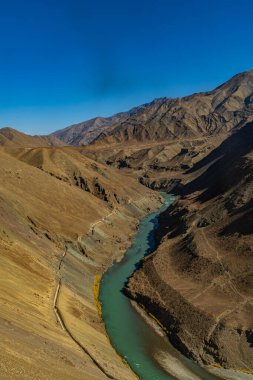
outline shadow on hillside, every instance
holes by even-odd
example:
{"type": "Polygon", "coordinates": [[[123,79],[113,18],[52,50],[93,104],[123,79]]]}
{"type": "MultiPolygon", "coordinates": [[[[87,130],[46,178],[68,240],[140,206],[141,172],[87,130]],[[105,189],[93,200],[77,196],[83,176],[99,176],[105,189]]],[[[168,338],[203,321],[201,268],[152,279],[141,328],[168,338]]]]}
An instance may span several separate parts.
{"type": "Polygon", "coordinates": [[[185,186],[184,191],[184,195],[188,195],[196,191],[201,191],[205,190],[198,198],[199,201],[204,202],[227,191],[229,188],[238,184],[244,176],[248,174],[248,170],[244,156],[251,152],[253,145],[253,122],[247,124],[233,134],[207,156],[194,165],[187,173],[193,173],[202,168],[208,165],[210,166],[199,176],[194,180],[185,186]]]}

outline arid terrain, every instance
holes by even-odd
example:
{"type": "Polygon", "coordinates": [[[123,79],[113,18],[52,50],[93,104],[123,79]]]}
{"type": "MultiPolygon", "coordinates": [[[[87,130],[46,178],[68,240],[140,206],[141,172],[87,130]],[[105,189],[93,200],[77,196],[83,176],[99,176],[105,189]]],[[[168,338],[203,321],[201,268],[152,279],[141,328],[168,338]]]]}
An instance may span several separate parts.
{"type": "Polygon", "coordinates": [[[161,204],[160,190],[177,194],[177,201],[160,216],[156,237],[158,249],[146,258],[127,284],[126,293],[156,317],[166,329],[170,342],[187,356],[202,364],[215,365],[253,373],[253,320],[253,199],[253,70],[237,75],[213,91],[175,99],[163,98],[109,118],[96,118],[56,132],[49,136],[29,136],[8,128],[0,130],[0,242],[1,264],[0,310],[1,350],[0,368],[2,379],[134,379],[135,376],[116,354],[107,338],[96,300],[99,277],[112,262],[122,257],[141,218],[161,204]]]}
{"type": "Polygon", "coordinates": [[[160,203],[160,197],[130,178],[125,179],[117,170],[106,167],[83,156],[73,148],[2,148],[0,152],[1,184],[1,213],[0,245],[1,257],[1,306],[0,311],[1,349],[1,379],[101,379],[105,378],[126,379],[134,378],[133,374],[115,353],[108,340],[94,300],[94,285],[98,276],[115,260],[121,257],[129,245],[139,219],[147,213],[150,208],[156,209],[160,203]],[[57,318],[58,313],[65,326],[57,318]]]}

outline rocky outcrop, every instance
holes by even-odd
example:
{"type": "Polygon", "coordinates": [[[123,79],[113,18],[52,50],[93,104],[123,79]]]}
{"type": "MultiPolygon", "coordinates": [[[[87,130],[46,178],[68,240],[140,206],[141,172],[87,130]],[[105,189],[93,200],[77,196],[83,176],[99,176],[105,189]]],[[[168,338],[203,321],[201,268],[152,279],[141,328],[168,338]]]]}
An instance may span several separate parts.
{"type": "Polygon", "coordinates": [[[175,193],[179,194],[182,189],[181,180],[179,179],[162,178],[156,179],[150,178],[147,176],[142,176],[144,177],[139,177],[139,182],[144,185],[154,190],[158,190],[167,192],[168,193],[175,193]]]}

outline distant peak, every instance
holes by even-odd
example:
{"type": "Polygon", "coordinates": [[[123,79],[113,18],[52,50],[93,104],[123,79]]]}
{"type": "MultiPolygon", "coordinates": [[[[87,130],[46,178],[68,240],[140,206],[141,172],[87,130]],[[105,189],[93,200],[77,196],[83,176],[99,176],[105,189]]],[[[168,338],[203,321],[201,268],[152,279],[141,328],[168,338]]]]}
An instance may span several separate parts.
{"type": "Polygon", "coordinates": [[[2,127],[4,128],[0,128],[0,133],[3,132],[19,132],[17,130],[11,127],[2,127]]]}

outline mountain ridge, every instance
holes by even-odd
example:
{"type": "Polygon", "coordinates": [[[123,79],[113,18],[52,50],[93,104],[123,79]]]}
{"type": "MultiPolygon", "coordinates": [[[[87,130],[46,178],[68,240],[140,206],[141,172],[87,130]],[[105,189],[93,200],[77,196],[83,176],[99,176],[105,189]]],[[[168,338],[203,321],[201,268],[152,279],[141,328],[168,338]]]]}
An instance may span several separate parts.
{"type": "Polygon", "coordinates": [[[0,129],[0,146],[11,146],[34,147],[38,147],[49,146],[60,147],[66,145],[66,144],[58,139],[54,136],[42,136],[36,135],[32,136],[19,131],[13,128],[9,127],[5,127],[0,129]]]}
{"type": "MultiPolygon", "coordinates": [[[[253,69],[235,75],[231,78],[212,90],[199,92],[181,97],[162,97],[156,98],[151,101],[132,108],[127,111],[120,112],[108,117],[97,116],[91,119],[65,127],[47,135],[33,136],[34,142],[26,136],[26,141],[17,145],[33,144],[37,146],[62,146],[66,145],[81,146],[99,143],[107,144],[134,141],[174,140],[180,138],[190,138],[229,132],[235,127],[239,127],[252,118],[253,98],[253,69]]],[[[0,133],[0,145],[12,145],[13,140],[6,136],[6,130],[14,132],[14,128],[1,128],[0,133]]],[[[23,141],[26,135],[32,137],[23,133],[23,141]]],[[[18,130],[16,133],[22,134],[18,130]]]]}
{"type": "Polygon", "coordinates": [[[214,89],[209,91],[203,91],[180,97],[164,97],[156,98],[151,101],[135,107],[127,111],[117,113],[109,117],[95,117],[86,121],[72,125],[54,132],[49,136],[54,136],[68,144],[76,146],[80,146],[101,141],[105,143],[128,141],[132,139],[137,141],[146,140],[153,140],[159,138],[166,138],[171,139],[186,136],[190,137],[202,134],[215,133],[226,130],[225,123],[230,122],[229,130],[238,125],[240,119],[247,121],[249,105],[251,109],[253,100],[252,96],[253,92],[253,70],[249,70],[235,75],[214,89]],[[186,119],[191,119],[191,123],[185,123],[186,119]],[[248,87],[251,92],[246,92],[248,87]],[[234,123],[230,120],[234,117],[234,123]],[[181,128],[177,125],[181,122],[181,128]]]}
{"type": "Polygon", "coordinates": [[[253,100],[253,70],[251,70],[234,76],[213,90],[206,92],[202,92],[179,98],[161,98],[156,101],[151,102],[145,110],[141,109],[140,112],[117,125],[109,128],[102,134],[98,136],[94,143],[101,141],[104,143],[115,143],[125,141],[151,141],[161,139],[190,138],[222,133],[231,131],[233,128],[238,127],[252,118],[253,100]]]}
{"type": "Polygon", "coordinates": [[[66,127],[66,128],[58,130],[54,132],[48,136],[53,136],[70,145],[79,146],[88,144],[92,141],[105,129],[116,123],[120,120],[125,120],[136,111],[138,107],[135,107],[125,112],[120,112],[108,117],[98,116],[83,122],[77,123],[66,127]]]}

